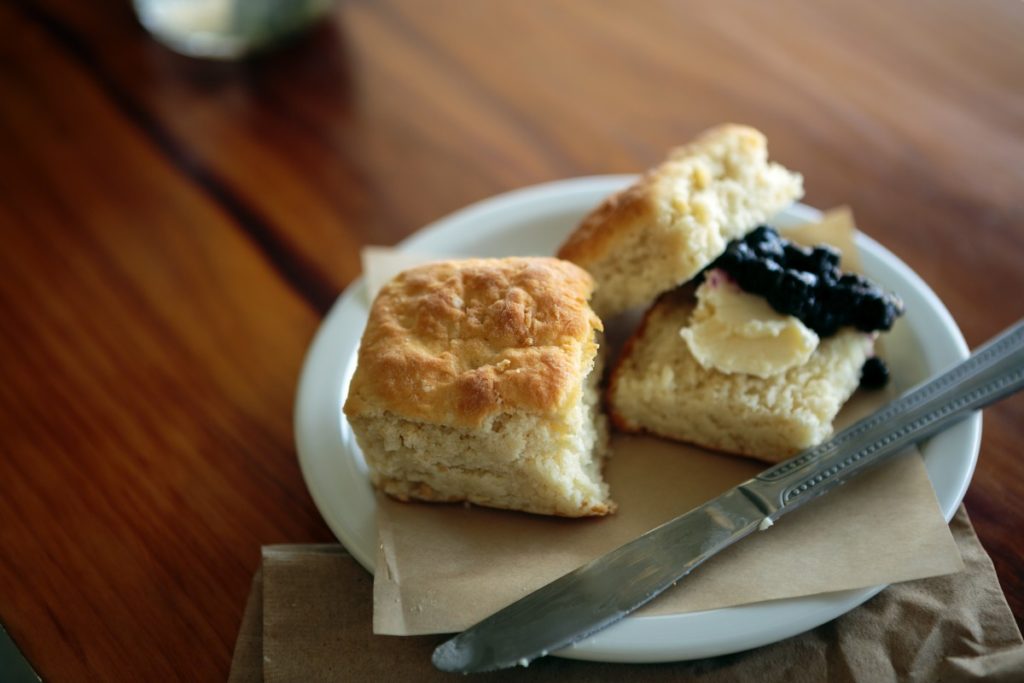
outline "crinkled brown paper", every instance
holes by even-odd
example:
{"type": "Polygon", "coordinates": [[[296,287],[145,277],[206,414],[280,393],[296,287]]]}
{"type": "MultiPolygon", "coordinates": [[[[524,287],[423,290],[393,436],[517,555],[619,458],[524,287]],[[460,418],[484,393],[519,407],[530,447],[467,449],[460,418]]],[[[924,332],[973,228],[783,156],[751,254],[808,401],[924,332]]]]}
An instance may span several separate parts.
{"type": "MultiPolygon", "coordinates": [[[[389,635],[414,635],[460,631],[571,570],[748,479],[765,468],[765,464],[652,438],[616,435],[605,475],[620,511],[606,518],[570,520],[474,507],[398,502],[378,495],[379,548],[376,562],[374,632],[389,635]]],[[[914,449],[782,519],[767,532],[758,533],[718,555],[639,612],[648,615],[675,614],[891,583],[960,571],[962,562],[939,508],[920,455],[914,449]]],[[[844,253],[843,268],[860,270],[852,240],[853,224],[849,210],[831,211],[821,223],[788,231],[787,236],[806,243],[831,242],[844,253]]],[[[887,398],[883,392],[859,392],[841,413],[838,424],[846,424],[880,406],[887,398]]],[[[372,285],[387,278],[386,253],[367,260],[372,285]]],[[[403,253],[395,266],[405,268],[411,264],[403,253]]],[[[625,335],[611,328],[608,339],[625,335]]]]}
{"type": "Polygon", "coordinates": [[[394,637],[371,634],[372,577],[339,546],[271,546],[264,548],[262,569],[256,574],[236,645],[229,681],[233,683],[348,681],[530,681],[567,683],[601,681],[659,681],[715,683],[745,682],[830,683],[900,681],[1003,681],[1007,683],[1024,680],[1024,643],[999,587],[992,565],[977,539],[962,507],[952,522],[953,535],[964,559],[965,572],[893,585],[862,606],[829,623],[795,637],[743,653],[687,662],[642,665],[583,662],[550,657],[535,661],[527,668],[466,677],[438,672],[429,664],[432,650],[444,636],[394,637]]]}

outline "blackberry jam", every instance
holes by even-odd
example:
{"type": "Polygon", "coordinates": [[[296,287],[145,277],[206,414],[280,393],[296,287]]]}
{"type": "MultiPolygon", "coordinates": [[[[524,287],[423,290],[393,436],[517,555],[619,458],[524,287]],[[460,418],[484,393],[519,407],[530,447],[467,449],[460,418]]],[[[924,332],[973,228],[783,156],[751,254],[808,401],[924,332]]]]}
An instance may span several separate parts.
{"type": "Polygon", "coordinates": [[[839,271],[840,254],[835,248],[825,245],[810,248],[795,244],[781,237],[776,230],[768,226],[760,226],[742,239],[731,242],[724,253],[708,268],[722,268],[747,292],[763,296],[777,312],[796,317],[821,337],[831,336],[844,326],[852,326],[864,332],[889,330],[903,311],[903,303],[895,294],[887,293],[860,275],[839,271]]]}
{"type": "Polygon", "coordinates": [[[889,377],[889,371],[887,366],[884,361],[876,356],[866,359],[861,371],[860,386],[866,389],[878,389],[884,387],[888,381],[889,377]]]}

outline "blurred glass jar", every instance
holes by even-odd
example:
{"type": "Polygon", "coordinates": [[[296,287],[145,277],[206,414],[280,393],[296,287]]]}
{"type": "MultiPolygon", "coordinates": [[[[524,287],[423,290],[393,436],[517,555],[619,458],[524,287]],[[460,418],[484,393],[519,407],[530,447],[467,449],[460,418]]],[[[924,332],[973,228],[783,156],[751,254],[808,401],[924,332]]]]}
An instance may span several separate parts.
{"type": "Polygon", "coordinates": [[[135,9],[141,23],[158,40],[173,50],[189,56],[217,59],[237,59],[290,36],[305,28],[327,12],[334,0],[134,0],[135,9]]]}

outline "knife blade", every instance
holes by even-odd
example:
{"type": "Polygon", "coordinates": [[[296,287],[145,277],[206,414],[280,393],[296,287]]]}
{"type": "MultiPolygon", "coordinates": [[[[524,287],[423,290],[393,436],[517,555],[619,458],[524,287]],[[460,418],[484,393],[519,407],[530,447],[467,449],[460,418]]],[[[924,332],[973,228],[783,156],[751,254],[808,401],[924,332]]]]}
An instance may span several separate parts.
{"type": "Polygon", "coordinates": [[[0,680],[9,683],[40,683],[41,679],[10,637],[1,623],[0,626],[0,680]]]}
{"type": "Polygon", "coordinates": [[[776,520],[909,446],[948,427],[981,408],[1024,388],[1024,319],[976,350],[968,359],[936,377],[921,384],[825,442],[776,465],[714,499],[654,529],[546,585],[440,645],[433,653],[433,665],[444,671],[472,673],[528,664],[534,659],[563,648],[613,624],[689,574],[704,561],[759,529],[768,529],[776,520]]]}
{"type": "Polygon", "coordinates": [[[445,671],[482,671],[522,664],[608,626],[651,599],[712,555],[754,531],[765,516],[756,504],[734,489],[549,584],[439,647],[433,657],[434,664],[445,671]]]}

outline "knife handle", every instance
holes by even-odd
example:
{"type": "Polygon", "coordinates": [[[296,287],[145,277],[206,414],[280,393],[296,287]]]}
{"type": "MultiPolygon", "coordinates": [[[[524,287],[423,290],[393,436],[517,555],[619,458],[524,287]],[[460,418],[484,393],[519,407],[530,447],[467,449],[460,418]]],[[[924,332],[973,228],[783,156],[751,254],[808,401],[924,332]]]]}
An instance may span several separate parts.
{"type": "Polygon", "coordinates": [[[978,349],[967,359],[936,378],[916,386],[875,413],[843,430],[827,441],[771,468],[741,486],[744,493],[764,510],[767,517],[774,520],[907,447],[950,426],[972,412],[1024,388],[1024,320],[1021,320],[978,349]]]}

